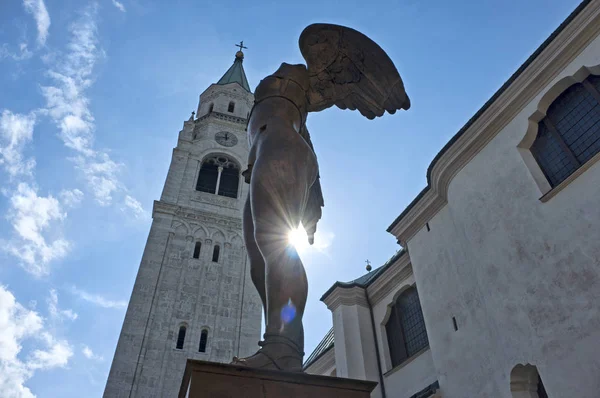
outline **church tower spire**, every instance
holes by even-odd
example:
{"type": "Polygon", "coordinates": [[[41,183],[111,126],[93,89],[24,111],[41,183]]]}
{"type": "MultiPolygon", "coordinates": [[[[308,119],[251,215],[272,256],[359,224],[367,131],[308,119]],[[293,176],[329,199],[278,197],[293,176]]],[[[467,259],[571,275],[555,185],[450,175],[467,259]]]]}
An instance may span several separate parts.
{"type": "Polygon", "coordinates": [[[235,45],[241,48],[236,52],[234,62],[233,64],[226,72],[216,84],[223,85],[233,83],[237,83],[245,89],[246,91],[251,92],[246,76],[243,66],[244,53],[243,53],[242,49],[248,49],[243,44],[242,40],[239,45],[235,45]]]}
{"type": "Polygon", "coordinates": [[[197,112],[184,122],[175,147],[160,200],[154,202],[152,223],[106,385],[104,397],[177,397],[187,358],[229,363],[233,356],[245,357],[256,351],[261,329],[262,304],[251,281],[243,239],[241,213],[249,189],[241,177],[241,171],[245,168],[249,150],[245,134],[245,126],[254,100],[243,67],[243,53],[239,50],[233,64],[218,82],[209,86],[200,96],[197,112]]]}

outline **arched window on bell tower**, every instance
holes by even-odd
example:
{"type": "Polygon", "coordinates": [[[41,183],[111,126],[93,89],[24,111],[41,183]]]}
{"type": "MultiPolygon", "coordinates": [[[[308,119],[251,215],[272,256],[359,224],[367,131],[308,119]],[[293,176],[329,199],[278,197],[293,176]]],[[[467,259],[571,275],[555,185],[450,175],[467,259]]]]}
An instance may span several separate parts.
{"type": "Polygon", "coordinates": [[[206,159],[202,164],[196,186],[196,190],[232,198],[238,198],[239,183],[240,169],[236,162],[234,162],[222,155],[218,155],[206,159]]]}

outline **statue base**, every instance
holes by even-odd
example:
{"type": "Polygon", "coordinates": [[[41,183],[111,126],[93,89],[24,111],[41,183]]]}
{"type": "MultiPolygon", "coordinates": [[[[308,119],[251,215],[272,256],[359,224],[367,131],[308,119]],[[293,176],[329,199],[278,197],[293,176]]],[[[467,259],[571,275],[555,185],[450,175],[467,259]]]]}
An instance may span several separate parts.
{"type": "Polygon", "coordinates": [[[376,382],[306,374],[269,370],[254,369],[235,365],[208,362],[188,359],[185,370],[178,398],[218,398],[233,397],[256,398],[337,398],[341,397],[350,398],[369,398],[371,391],[377,386],[376,382]]]}

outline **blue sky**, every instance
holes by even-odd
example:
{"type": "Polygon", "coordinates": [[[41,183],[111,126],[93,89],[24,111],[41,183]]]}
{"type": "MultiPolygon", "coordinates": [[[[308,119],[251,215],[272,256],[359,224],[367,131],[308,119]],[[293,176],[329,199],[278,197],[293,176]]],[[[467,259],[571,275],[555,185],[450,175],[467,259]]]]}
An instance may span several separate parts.
{"type": "Polygon", "coordinates": [[[348,281],[363,274],[366,258],[379,267],[400,247],[385,229],[425,185],[425,170],[437,152],[578,4],[578,0],[416,1],[346,1],[341,9],[338,2],[305,1],[301,3],[265,1],[233,2],[110,0],[0,0],[0,214],[0,390],[9,397],[50,397],[101,396],[148,231],[153,200],[159,198],[179,129],[197,105],[198,95],[221,76],[232,63],[236,43],[243,39],[248,48],[244,65],[251,88],[283,62],[303,63],[296,41],[304,26],[314,22],[329,22],[350,26],[369,35],[385,49],[398,67],[412,101],[412,109],[370,122],[355,112],[332,109],[310,116],[308,123],[320,163],[325,205],[316,246],[302,253],[310,283],[305,321],[307,354],[331,326],[331,314],[318,298],[336,280],[348,281]]]}

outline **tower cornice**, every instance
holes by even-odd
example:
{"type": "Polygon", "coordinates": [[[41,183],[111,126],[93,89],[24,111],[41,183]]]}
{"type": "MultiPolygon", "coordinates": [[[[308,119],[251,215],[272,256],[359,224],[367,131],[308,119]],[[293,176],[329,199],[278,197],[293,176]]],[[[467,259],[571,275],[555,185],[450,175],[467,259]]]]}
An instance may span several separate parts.
{"type": "Polygon", "coordinates": [[[239,218],[231,217],[220,214],[216,217],[215,213],[211,213],[188,207],[184,207],[162,201],[154,201],[152,215],[153,219],[158,214],[162,214],[180,217],[189,220],[193,220],[225,226],[231,228],[238,229],[242,229],[242,222],[241,217],[239,218]]]}

